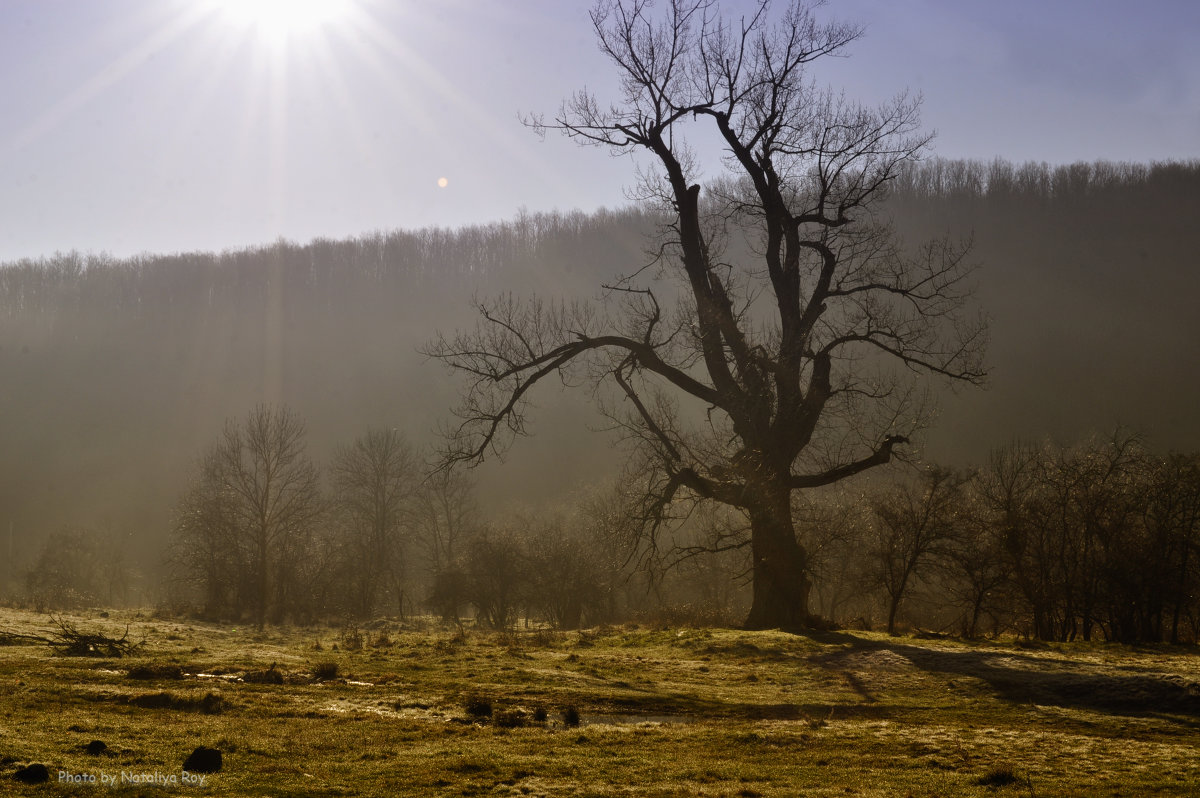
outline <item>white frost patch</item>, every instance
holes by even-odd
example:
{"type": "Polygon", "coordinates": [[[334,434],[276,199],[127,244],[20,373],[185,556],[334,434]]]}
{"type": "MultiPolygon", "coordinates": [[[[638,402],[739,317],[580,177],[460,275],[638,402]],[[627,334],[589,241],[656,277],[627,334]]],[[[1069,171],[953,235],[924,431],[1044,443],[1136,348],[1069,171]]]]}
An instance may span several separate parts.
{"type": "Polygon", "coordinates": [[[215,679],[230,682],[243,682],[242,677],[231,674],[219,674],[198,673],[194,674],[186,674],[186,675],[201,679],[215,679]]]}

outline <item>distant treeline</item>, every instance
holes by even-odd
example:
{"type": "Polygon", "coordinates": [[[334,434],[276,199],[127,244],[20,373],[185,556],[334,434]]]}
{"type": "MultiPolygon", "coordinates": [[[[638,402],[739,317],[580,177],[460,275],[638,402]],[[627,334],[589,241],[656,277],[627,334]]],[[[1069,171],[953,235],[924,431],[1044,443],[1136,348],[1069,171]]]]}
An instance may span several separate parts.
{"type": "MultiPolygon", "coordinates": [[[[406,296],[418,291],[452,291],[466,283],[534,277],[534,271],[569,272],[597,267],[604,273],[618,268],[613,258],[635,256],[648,244],[640,239],[653,224],[644,213],[632,208],[619,211],[521,214],[513,221],[455,229],[429,228],[413,231],[376,232],[344,240],[316,239],[303,245],[281,239],[273,244],[218,253],[144,254],[121,259],[101,253],[58,252],[50,256],[0,264],[0,313],[7,319],[53,316],[89,309],[116,318],[211,312],[215,308],[247,312],[261,310],[272,281],[292,299],[318,292],[329,306],[345,299],[347,291],[367,285],[374,291],[396,289],[406,296]],[[613,249],[614,237],[636,244],[633,249],[613,249]]],[[[288,306],[291,313],[307,309],[288,306]]]]}
{"type": "MultiPolygon", "coordinates": [[[[650,212],[631,208],[594,214],[522,214],[508,222],[464,228],[372,233],[342,241],[285,242],[237,251],[115,257],[64,252],[0,266],[0,534],[10,554],[0,572],[0,591],[17,591],[47,536],[68,527],[95,526],[122,540],[126,559],[144,575],[131,601],[151,597],[177,505],[196,460],[221,425],[261,403],[287,403],[308,422],[312,455],[319,462],[367,428],[399,428],[419,448],[432,440],[457,387],[415,350],[434,333],[474,324],[471,296],[506,292],[591,299],[614,276],[646,265],[660,221],[650,212]]],[[[948,463],[980,462],[986,452],[1014,438],[1071,440],[1122,423],[1145,432],[1156,449],[1199,450],[1200,326],[1194,305],[1199,294],[1200,162],[1145,165],[1099,163],[1062,166],[934,160],[908,170],[895,185],[890,210],[907,243],[943,234],[973,238],[982,308],[992,319],[991,390],[942,400],[943,415],[930,431],[925,456],[948,463]]],[[[501,495],[533,503],[609,476],[621,463],[603,435],[591,432],[587,397],[548,392],[538,397],[533,439],[503,465],[479,471],[481,502],[501,495]]]]}
{"type": "Polygon", "coordinates": [[[1050,200],[1062,201],[1119,194],[1126,199],[1129,192],[1135,192],[1149,199],[1173,202],[1185,197],[1187,192],[1195,190],[1200,161],[1143,163],[1102,161],[1055,165],[1033,162],[1015,164],[1000,157],[991,161],[936,159],[911,166],[900,174],[894,189],[900,196],[910,198],[959,199],[966,197],[978,197],[1050,200]]]}

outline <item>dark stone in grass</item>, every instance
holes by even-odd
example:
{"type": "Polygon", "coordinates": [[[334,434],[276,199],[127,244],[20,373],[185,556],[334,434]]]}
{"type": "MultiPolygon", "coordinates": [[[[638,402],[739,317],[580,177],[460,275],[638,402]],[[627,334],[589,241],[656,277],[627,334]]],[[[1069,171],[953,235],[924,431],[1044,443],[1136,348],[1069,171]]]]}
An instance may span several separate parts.
{"type": "Polygon", "coordinates": [[[199,773],[212,773],[219,772],[222,767],[222,753],[217,749],[199,746],[187,758],[182,766],[184,771],[199,773]]]}
{"type": "Polygon", "coordinates": [[[15,779],[21,782],[29,784],[35,784],[47,782],[49,779],[49,771],[46,765],[37,763],[18,769],[14,775],[15,779]]]}
{"type": "Polygon", "coordinates": [[[105,754],[109,747],[101,740],[92,740],[83,748],[89,755],[98,756],[105,754]]]}

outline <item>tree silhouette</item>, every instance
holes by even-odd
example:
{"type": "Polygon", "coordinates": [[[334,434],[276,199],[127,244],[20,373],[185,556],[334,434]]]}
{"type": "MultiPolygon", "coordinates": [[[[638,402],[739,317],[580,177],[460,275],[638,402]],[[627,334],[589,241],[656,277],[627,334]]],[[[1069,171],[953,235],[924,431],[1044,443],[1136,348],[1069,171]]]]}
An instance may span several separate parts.
{"type": "Polygon", "coordinates": [[[360,618],[370,619],[384,596],[392,597],[396,609],[403,613],[404,577],[412,528],[410,503],[419,481],[419,465],[413,449],[397,429],[371,429],[349,445],[337,450],[332,465],[332,478],[335,495],[334,502],[346,531],[346,555],[353,577],[355,610],[360,618]]]}
{"type": "Polygon", "coordinates": [[[235,582],[236,610],[248,603],[260,631],[270,616],[280,616],[296,604],[297,576],[303,558],[309,554],[309,536],[323,508],[319,491],[318,472],[306,453],[304,421],[289,409],[260,405],[250,412],[241,424],[229,420],[222,434],[203,457],[197,477],[181,504],[176,525],[177,556],[203,574],[210,610],[224,596],[228,582],[235,582]]]}
{"type": "Polygon", "coordinates": [[[954,535],[960,507],[964,504],[963,489],[965,477],[948,470],[934,467],[926,470],[917,483],[900,484],[872,503],[877,527],[871,543],[872,576],[887,596],[887,633],[895,634],[899,608],[918,578],[936,557],[944,556],[954,535]]]}
{"type": "Polygon", "coordinates": [[[918,101],[903,95],[873,110],[814,87],[805,70],[812,61],[841,52],[863,32],[853,25],[818,22],[811,4],[798,0],[776,15],[761,1],[749,16],[731,21],[712,0],[670,0],[660,16],[645,0],[611,0],[597,4],[590,15],[598,42],[621,76],[622,101],[606,106],[586,90],[568,97],[552,122],[536,116],[527,122],[618,153],[642,153],[653,166],[642,172],[641,193],[669,216],[654,269],[642,268],[610,286],[604,307],[502,298],[479,303],[481,319],[474,332],[438,338],[426,351],[470,376],[445,462],[477,462],[525,430],[529,390],[548,376],[615,386],[619,403],[608,410],[637,451],[628,476],[641,487],[633,518],[648,540],[693,502],[714,501],[740,508],[748,520],[754,594],[748,627],[806,626],[810,585],[806,552],[795,533],[791,511],[792,492],[833,483],[889,461],[916,428],[918,416],[911,376],[930,374],[972,383],[982,380],[983,325],[965,316],[965,249],[939,239],[910,252],[877,211],[891,179],[927,147],[929,136],[918,132],[918,101]],[[703,199],[697,158],[684,133],[688,125],[705,126],[720,139],[730,175],[709,181],[703,199]]]}

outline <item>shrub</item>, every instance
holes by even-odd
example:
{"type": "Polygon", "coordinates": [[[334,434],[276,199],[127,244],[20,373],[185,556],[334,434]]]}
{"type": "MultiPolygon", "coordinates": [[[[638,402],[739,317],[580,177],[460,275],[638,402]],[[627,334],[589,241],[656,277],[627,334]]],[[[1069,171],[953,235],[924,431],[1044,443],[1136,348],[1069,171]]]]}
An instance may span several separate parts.
{"type": "Polygon", "coordinates": [[[976,779],[975,783],[981,786],[993,787],[995,788],[1007,786],[1018,782],[1019,780],[1012,769],[1006,766],[992,768],[984,775],[976,779]]]}
{"type": "Polygon", "coordinates": [[[275,663],[268,669],[248,672],[242,677],[244,682],[251,683],[280,685],[284,683],[283,673],[276,669],[275,663]]]}
{"type": "Polygon", "coordinates": [[[483,718],[492,717],[493,709],[491,702],[485,698],[475,694],[469,694],[464,702],[464,707],[468,715],[477,718],[483,718]]]}
{"type": "Polygon", "coordinates": [[[347,628],[342,633],[340,639],[342,649],[349,651],[360,651],[364,646],[364,638],[360,631],[356,628],[347,628]]]}
{"type": "Polygon", "coordinates": [[[225,702],[220,694],[213,692],[209,692],[201,699],[200,706],[201,711],[205,714],[220,714],[223,710],[225,706],[225,702]]]}

